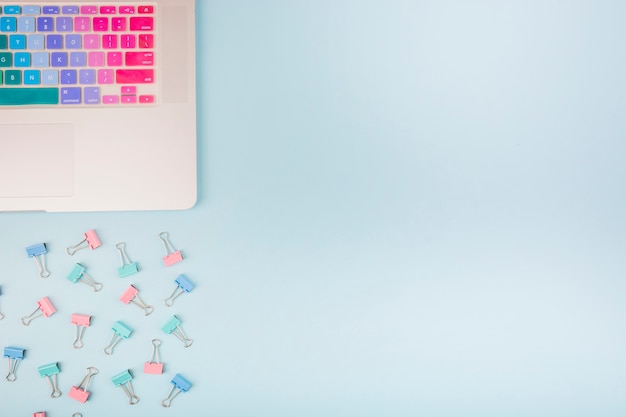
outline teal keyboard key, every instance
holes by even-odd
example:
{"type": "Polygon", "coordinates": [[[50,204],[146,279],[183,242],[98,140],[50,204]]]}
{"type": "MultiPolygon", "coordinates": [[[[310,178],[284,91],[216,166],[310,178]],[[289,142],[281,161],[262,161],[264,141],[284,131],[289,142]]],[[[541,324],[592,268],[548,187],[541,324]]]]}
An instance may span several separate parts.
{"type": "Polygon", "coordinates": [[[8,47],[8,40],[7,35],[0,35],[0,50],[6,50],[8,47]]]}
{"type": "Polygon", "coordinates": [[[5,84],[8,85],[20,85],[21,83],[22,78],[22,74],[20,70],[6,70],[5,73],[5,84]]]}
{"type": "Polygon", "coordinates": [[[12,65],[12,54],[7,52],[1,52],[0,55],[0,67],[11,67],[12,65]]]}
{"type": "Polygon", "coordinates": [[[4,17],[0,18],[0,31],[3,32],[16,32],[17,28],[17,19],[14,17],[4,17]]]}
{"type": "Polygon", "coordinates": [[[8,6],[4,6],[4,14],[11,15],[17,15],[21,14],[21,7],[18,5],[6,5],[8,6]]]}
{"type": "Polygon", "coordinates": [[[40,88],[19,88],[0,88],[0,105],[54,105],[59,104],[59,88],[46,87],[40,88]]]}

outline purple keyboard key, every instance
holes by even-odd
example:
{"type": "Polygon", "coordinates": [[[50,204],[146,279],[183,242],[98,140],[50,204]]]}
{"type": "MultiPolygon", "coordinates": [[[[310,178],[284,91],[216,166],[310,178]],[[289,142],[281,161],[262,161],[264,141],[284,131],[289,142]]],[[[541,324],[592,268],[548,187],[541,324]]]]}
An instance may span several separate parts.
{"type": "Polygon", "coordinates": [[[85,87],[84,90],[84,103],[87,104],[100,104],[100,88],[98,87],[85,87]]]}
{"type": "Polygon", "coordinates": [[[62,13],[65,14],[69,14],[74,15],[79,14],[79,6],[62,6],[62,13]]]}
{"type": "Polygon", "coordinates": [[[60,94],[61,104],[81,104],[81,87],[62,87],[60,90],[60,94]]]}

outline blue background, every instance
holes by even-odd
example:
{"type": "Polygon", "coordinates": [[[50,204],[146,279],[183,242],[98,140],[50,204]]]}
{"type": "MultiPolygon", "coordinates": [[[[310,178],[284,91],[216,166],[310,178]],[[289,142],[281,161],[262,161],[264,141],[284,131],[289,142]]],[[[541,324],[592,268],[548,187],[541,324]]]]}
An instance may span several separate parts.
{"type": "MultiPolygon", "coordinates": [[[[106,376],[121,371],[117,358],[101,359],[101,346],[110,336],[107,323],[89,330],[97,349],[79,364],[76,355],[57,348],[68,370],[60,375],[67,385],[79,383],[88,360],[104,362],[83,416],[135,415],[288,416],[622,416],[626,412],[624,274],[624,143],[625,65],[623,3],[612,1],[504,1],[243,0],[198,2],[199,156],[199,201],[193,209],[181,212],[45,214],[2,214],[2,248],[7,268],[1,279],[0,311],[30,312],[37,296],[14,281],[38,282],[22,248],[50,235],[50,262],[63,272],[70,264],[62,249],[90,228],[98,229],[107,248],[83,255],[99,267],[118,262],[113,245],[123,238],[151,278],[136,278],[148,302],[170,293],[175,272],[187,272],[198,288],[177,300],[187,333],[196,341],[187,351],[165,342],[163,355],[195,384],[175,400],[171,410],[160,409],[158,402],[169,390],[168,378],[151,379],[139,374],[140,358],[149,356],[150,329],[157,329],[162,306],[144,321],[140,311],[127,312],[144,332],[120,345],[120,358],[137,367],[136,392],[147,399],[130,409],[106,376]],[[187,258],[174,272],[161,271],[159,232],[165,229],[187,258]]],[[[72,414],[71,399],[47,400],[44,381],[24,361],[22,387],[3,392],[3,409],[32,413],[29,402],[6,400],[23,395],[25,385],[52,417],[72,414]]],[[[36,321],[26,331],[11,317],[0,323],[1,337],[36,341],[36,321]]],[[[58,291],[64,275],[46,283],[60,304],[76,302],[68,290],[91,295],[87,288],[58,291]]],[[[124,288],[115,277],[101,280],[112,293],[124,288]]],[[[93,302],[93,308],[109,319],[108,301],[93,302]]],[[[64,321],[62,326],[71,342],[72,330],[64,321]]]]}

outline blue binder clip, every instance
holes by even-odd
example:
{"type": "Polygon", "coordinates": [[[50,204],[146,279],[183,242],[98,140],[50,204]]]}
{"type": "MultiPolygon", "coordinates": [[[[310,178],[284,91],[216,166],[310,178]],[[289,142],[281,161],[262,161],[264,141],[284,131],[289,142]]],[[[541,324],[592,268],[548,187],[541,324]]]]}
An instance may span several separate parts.
{"type": "Polygon", "coordinates": [[[104,352],[108,355],[111,355],[115,346],[123,339],[126,339],[132,334],[133,330],[129,327],[120,321],[116,321],[112,327],[114,333],[112,338],[108,346],[104,348],[104,352]]]}
{"type": "Polygon", "coordinates": [[[52,389],[51,398],[58,398],[62,393],[58,387],[58,375],[60,372],[57,362],[48,364],[38,367],[38,371],[41,377],[45,377],[47,379],[49,384],[52,389]]]}
{"type": "Polygon", "coordinates": [[[4,357],[8,358],[9,366],[9,371],[5,378],[7,381],[12,382],[17,379],[16,372],[19,363],[24,357],[24,353],[25,349],[16,347],[9,346],[4,348],[4,357]]]}
{"type": "Polygon", "coordinates": [[[43,278],[50,276],[50,272],[46,270],[45,259],[45,254],[47,253],[47,249],[45,243],[40,243],[27,247],[26,246],[26,250],[28,257],[32,257],[35,261],[39,269],[39,276],[43,278]]]}
{"type": "Polygon", "coordinates": [[[181,322],[176,316],[172,316],[168,322],[161,329],[167,334],[172,334],[176,337],[183,342],[185,349],[193,344],[193,340],[186,336],[186,335],[183,331],[180,326],[181,322]]]}
{"type": "Polygon", "coordinates": [[[139,270],[138,266],[136,262],[131,262],[127,254],[126,253],[125,248],[126,244],[123,242],[119,242],[121,243],[116,244],[116,249],[120,252],[121,265],[118,269],[118,274],[120,278],[126,277],[133,274],[137,273],[139,270]]]}
{"type": "Polygon", "coordinates": [[[133,405],[138,403],[139,399],[134,392],[131,381],[132,381],[133,377],[129,370],[126,370],[112,377],[112,382],[117,386],[122,388],[128,397],[129,399],[129,404],[133,405]]]}
{"type": "Polygon", "coordinates": [[[177,287],[168,299],[163,300],[164,304],[169,307],[173,305],[174,300],[179,296],[184,293],[189,293],[195,286],[184,274],[180,274],[175,280],[177,287]]]}
{"type": "Polygon", "coordinates": [[[191,388],[192,384],[186,379],[181,375],[177,373],[171,381],[171,383],[173,386],[166,398],[162,400],[161,405],[164,407],[170,407],[173,400],[176,396],[182,392],[187,392],[191,388]]]}
{"type": "Polygon", "coordinates": [[[74,267],[70,273],[67,278],[70,281],[74,283],[81,282],[91,287],[96,292],[102,290],[102,284],[95,281],[93,278],[86,274],[86,268],[80,264],[76,263],[74,267]]]}

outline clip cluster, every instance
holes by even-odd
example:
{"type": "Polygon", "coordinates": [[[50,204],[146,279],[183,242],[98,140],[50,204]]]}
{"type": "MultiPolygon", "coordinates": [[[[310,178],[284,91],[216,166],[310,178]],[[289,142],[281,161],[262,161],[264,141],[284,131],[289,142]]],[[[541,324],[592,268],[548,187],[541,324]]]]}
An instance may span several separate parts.
{"type": "Polygon", "coordinates": [[[95,230],[91,229],[84,233],[84,239],[78,243],[72,246],[66,248],[66,253],[72,257],[77,251],[88,248],[93,250],[101,246],[100,240],[95,231],[95,230]]]}
{"type": "Polygon", "coordinates": [[[164,407],[170,407],[173,400],[176,396],[182,392],[187,392],[191,388],[192,384],[185,378],[181,375],[177,373],[171,381],[172,387],[167,397],[161,401],[161,405],[164,407]]]}
{"type": "Polygon", "coordinates": [[[133,405],[138,403],[139,399],[134,392],[131,381],[132,381],[133,377],[129,370],[126,370],[112,377],[112,381],[115,386],[121,387],[126,394],[129,400],[129,404],[133,405]]]}
{"type": "Polygon", "coordinates": [[[160,232],[159,236],[164,246],[165,252],[165,256],[162,258],[165,266],[170,266],[182,261],[183,257],[181,251],[175,249],[169,240],[169,236],[168,232],[160,232]]]}
{"type": "Polygon", "coordinates": [[[49,277],[50,273],[46,268],[45,259],[45,255],[47,252],[46,243],[40,243],[25,248],[28,256],[34,259],[38,267],[39,271],[39,276],[43,278],[49,277]]]}
{"type": "Polygon", "coordinates": [[[77,386],[72,386],[68,395],[70,397],[84,404],[88,399],[91,393],[87,389],[92,379],[95,375],[99,373],[98,369],[94,367],[88,367],[85,376],[77,386]]]}
{"type": "Polygon", "coordinates": [[[86,273],[86,268],[77,262],[67,278],[70,282],[74,283],[81,282],[93,288],[93,292],[97,292],[101,290],[103,285],[97,282],[91,277],[86,273]]]}
{"type": "Polygon", "coordinates": [[[58,375],[60,372],[57,362],[48,364],[38,367],[38,371],[41,377],[45,377],[47,380],[52,390],[51,395],[52,398],[56,398],[60,397],[62,393],[59,389],[58,384],[58,375]]]}
{"type": "Polygon", "coordinates": [[[8,373],[5,378],[8,382],[14,382],[17,378],[16,371],[20,361],[24,358],[25,349],[17,347],[8,346],[4,348],[4,357],[8,359],[8,373]]]}
{"type": "Polygon", "coordinates": [[[188,293],[193,290],[195,286],[184,274],[180,274],[174,281],[177,286],[171,295],[167,298],[163,300],[164,304],[169,307],[173,305],[175,299],[184,293],[188,293]]]}
{"type": "Polygon", "coordinates": [[[42,316],[48,317],[55,313],[56,309],[48,297],[44,297],[37,302],[37,309],[33,311],[30,315],[22,317],[20,321],[23,325],[28,326],[32,320],[42,316]]]}

